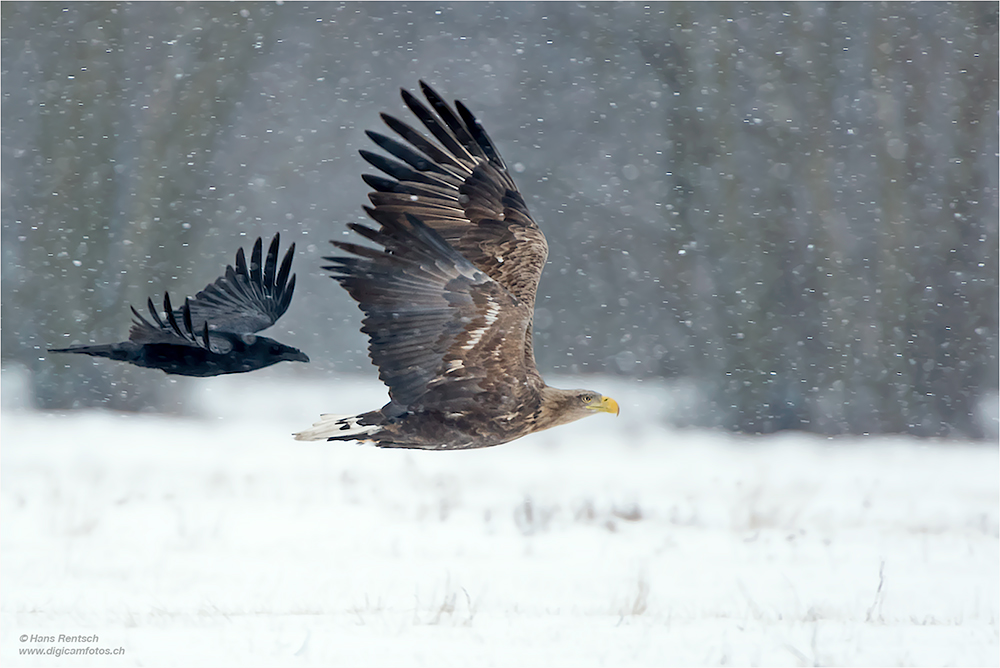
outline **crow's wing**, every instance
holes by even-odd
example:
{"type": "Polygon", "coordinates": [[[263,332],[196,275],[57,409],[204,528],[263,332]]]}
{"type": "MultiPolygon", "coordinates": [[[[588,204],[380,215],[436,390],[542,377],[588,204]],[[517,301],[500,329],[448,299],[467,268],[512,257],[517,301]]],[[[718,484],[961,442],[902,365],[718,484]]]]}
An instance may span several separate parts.
{"type": "Polygon", "coordinates": [[[231,351],[232,347],[231,343],[223,337],[210,337],[208,322],[203,320],[200,329],[194,327],[190,300],[186,299],[183,307],[173,310],[168,293],[164,293],[163,308],[164,314],[161,318],[151,299],[147,299],[147,307],[152,319],[147,321],[135,308],[131,307],[134,318],[129,334],[129,341],[140,344],[164,344],[202,348],[218,354],[225,354],[231,351]]]}
{"type": "MultiPolygon", "coordinates": [[[[206,324],[209,330],[237,334],[247,334],[257,332],[273,325],[288,309],[293,295],[296,276],[289,275],[295,248],[294,242],[288,249],[279,267],[277,260],[281,234],[276,234],[271,242],[266,258],[262,261],[262,238],[257,238],[248,266],[242,247],[237,251],[235,267],[226,266],[225,274],[196,294],[189,302],[194,333],[200,332],[206,324]]],[[[179,319],[183,315],[178,311],[173,314],[179,319]]]]}

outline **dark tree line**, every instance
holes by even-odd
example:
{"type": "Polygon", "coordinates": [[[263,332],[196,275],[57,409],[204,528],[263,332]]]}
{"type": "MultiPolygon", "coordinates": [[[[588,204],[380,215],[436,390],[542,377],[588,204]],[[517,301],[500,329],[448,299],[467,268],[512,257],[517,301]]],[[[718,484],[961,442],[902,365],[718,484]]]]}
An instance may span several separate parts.
{"type": "Polygon", "coordinates": [[[27,366],[39,407],[173,408],[176,386],[145,370],[56,359],[41,352],[49,345],[115,339],[127,330],[127,304],[143,304],[147,295],[198,290],[248,238],[280,232],[304,250],[296,260],[300,283],[280,337],[310,354],[314,372],[368,370],[357,310],[317,269],[326,244],[361,214],[364,129],[379,127],[378,111],[402,112],[397,90],[422,78],[470,105],[499,145],[551,246],[538,300],[536,354],[543,371],[692,379],[703,399],[691,422],[759,433],[791,427],[824,433],[905,432],[926,435],[983,435],[976,406],[998,388],[997,9],[990,3],[837,4],[419,3],[227,4],[3,3],[2,362],[27,366]]]}

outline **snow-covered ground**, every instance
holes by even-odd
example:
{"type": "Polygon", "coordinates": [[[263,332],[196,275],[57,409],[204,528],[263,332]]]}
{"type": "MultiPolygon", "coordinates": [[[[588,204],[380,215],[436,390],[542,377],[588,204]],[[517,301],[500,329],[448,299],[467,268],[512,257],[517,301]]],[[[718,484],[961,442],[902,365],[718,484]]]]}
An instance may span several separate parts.
{"type": "MultiPolygon", "coordinates": [[[[320,412],[348,412],[380,406],[385,390],[369,377],[289,382],[265,373],[182,383],[199,397],[202,418],[87,413],[49,414],[9,408],[2,413],[2,476],[0,661],[4,666],[507,665],[535,666],[732,664],[797,665],[998,665],[998,544],[998,447],[994,444],[921,441],[907,438],[827,439],[798,434],[753,438],[666,428],[663,418],[676,405],[665,387],[589,378],[585,383],[620,400],[622,417],[600,416],[497,448],[462,452],[393,451],[349,444],[295,443],[289,434],[310,424],[320,412]],[[54,647],[125,648],[119,656],[25,656],[22,650],[54,647]],[[58,635],[97,634],[96,642],[59,642],[58,635]]],[[[4,384],[5,402],[17,390],[4,384]]]]}

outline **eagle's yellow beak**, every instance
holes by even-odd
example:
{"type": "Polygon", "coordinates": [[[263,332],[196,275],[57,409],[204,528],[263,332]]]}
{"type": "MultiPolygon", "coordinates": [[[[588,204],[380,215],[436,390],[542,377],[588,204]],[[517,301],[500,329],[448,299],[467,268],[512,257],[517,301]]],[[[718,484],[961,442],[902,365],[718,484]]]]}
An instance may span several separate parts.
{"type": "Polygon", "coordinates": [[[615,400],[606,396],[602,396],[601,403],[598,405],[592,405],[587,407],[598,412],[614,413],[616,416],[620,414],[619,406],[615,400]]]}

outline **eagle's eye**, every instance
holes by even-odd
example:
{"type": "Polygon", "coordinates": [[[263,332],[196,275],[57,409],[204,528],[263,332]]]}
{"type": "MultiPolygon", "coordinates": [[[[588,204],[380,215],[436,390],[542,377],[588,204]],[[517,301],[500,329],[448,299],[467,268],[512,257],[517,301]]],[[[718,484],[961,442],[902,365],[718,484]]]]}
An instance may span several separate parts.
{"type": "Polygon", "coordinates": [[[592,403],[595,399],[594,395],[590,393],[584,393],[580,397],[584,404],[588,404],[592,403]]]}

